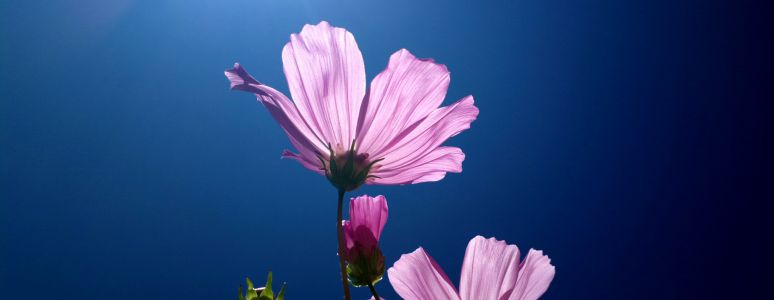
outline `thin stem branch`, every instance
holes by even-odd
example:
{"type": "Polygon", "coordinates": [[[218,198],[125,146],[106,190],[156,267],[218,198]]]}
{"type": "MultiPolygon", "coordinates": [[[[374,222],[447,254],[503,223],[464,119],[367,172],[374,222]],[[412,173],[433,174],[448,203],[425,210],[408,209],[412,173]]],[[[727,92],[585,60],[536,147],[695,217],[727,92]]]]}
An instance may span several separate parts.
{"type": "Polygon", "coordinates": [[[371,292],[374,297],[375,300],[379,300],[381,299],[378,294],[373,284],[373,283],[368,282],[368,286],[371,292]]]}
{"type": "Polygon", "coordinates": [[[349,287],[349,283],[347,278],[346,267],[343,255],[344,251],[344,237],[342,228],[343,212],[342,214],[343,206],[343,200],[345,191],[340,189],[338,192],[338,206],[337,223],[338,245],[338,253],[342,279],[342,283],[344,292],[345,300],[351,300],[350,292],[349,287]]]}

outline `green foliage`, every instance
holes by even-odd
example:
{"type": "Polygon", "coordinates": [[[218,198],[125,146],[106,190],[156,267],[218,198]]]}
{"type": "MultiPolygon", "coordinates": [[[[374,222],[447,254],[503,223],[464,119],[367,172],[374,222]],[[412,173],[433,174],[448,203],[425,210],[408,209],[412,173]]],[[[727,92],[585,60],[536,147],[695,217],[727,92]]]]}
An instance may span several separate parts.
{"type": "Polygon", "coordinates": [[[275,298],[272,288],[272,274],[270,271],[268,275],[267,281],[264,287],[259,288],[255,288],[252,281],[248,278],[246,278],[247,290],[243,291],[241,284],[239,288],[238,300],[284,300],[284,297],[286,286],[283,282],[283,284],[279,293],[275,298]]]}

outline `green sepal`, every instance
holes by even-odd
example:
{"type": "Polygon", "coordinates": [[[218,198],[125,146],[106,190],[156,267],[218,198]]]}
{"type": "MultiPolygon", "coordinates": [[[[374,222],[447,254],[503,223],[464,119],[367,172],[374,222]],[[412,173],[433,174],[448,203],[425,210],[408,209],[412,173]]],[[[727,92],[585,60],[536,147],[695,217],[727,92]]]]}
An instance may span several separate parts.
{"type": "Polygon", "coordinates": [[[253,300],[258,298],[258,295],[254,287],[254,285],[252,281],[248,278],[246,278],[247,288],[246,295],[246,299],[244,300],[253,300]]]}
{"type": "Polygon", "coordinates": [[[260,300],[274,300],[274,297],[271,285],[272,285],[272,272],[269,272],[267,281],[265,287],[258,298],[260,300]]]}
{"type": "Polygon", "coordinates": [[[279,293],[275,298],[274,294],[272,290],[272,272],[269,272],[267,280],[265,287],[260,288],[256,289],[252,281],[248,278],[246,278],[247,289],[246,292],[240,284],[239,291],[238,300],[283,300],[286,288],[286,284],[284,282],[279,293]]]}
{"type": "Polygon", "coordinates": [[[366,286],[370,284],[375,285],[382,279],[385,271],[384,257],[379,249],[376,247],[370,255],[359,255],[353,262],[349,262],[346,267],[346,271],[350,282],[353,286],[358,287],[366,286]]]}
{"type": "Polygon", "coordinates": [[[280,291],[275,299],[278,300],[284,300],[284,296],[286,288],[286,284],[284,282],[283,284],[280,291]]]}

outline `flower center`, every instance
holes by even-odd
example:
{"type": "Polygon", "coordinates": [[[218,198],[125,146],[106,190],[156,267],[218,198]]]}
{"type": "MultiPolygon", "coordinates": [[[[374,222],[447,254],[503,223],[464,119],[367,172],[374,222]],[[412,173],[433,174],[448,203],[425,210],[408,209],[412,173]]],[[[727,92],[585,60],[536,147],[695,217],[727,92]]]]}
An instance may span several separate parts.
{"type": "Polygon", "coordinates": [[[322,170],[324,170],[326,176],[333,186],[340,190],[351,191],[363,184],[370,178],[376,178],[377,176],[369,174],[375,163],[383,159],[369,160],[368,153],[357,153],[354,140],[348,150],[338,149],[334,149],[328,144],[330,155],[327,161],[322,156],[318,156],[322,164],[322,170]]]}

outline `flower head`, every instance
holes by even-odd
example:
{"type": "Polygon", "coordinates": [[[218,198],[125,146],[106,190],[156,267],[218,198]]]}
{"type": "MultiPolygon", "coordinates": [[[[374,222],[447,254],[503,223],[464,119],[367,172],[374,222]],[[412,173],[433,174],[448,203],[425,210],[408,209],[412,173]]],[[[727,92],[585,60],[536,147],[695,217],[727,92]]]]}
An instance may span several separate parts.
{"type": "Polygon", "coordinates": [[[519,249],[514,245],[508,245],[503,241],[476,236],[468,243],[462,268],[459,293],[455,288],[447,276],[432,258],[421,247],[409,254],[404,254],[388,271],[389,280],[396,292],[405,299],[431,300],[443,300],[447,299],[462,300],[499,299],[519,300],[538,299],[547,289],[555,274],[555,268],[550,263],[550,259],[540,251],[530,249],[525,259],[519,263],[520,256],[519,249]]]}
{"type": "Polygon", "coordinates": [[[378,246],[379,239],[386,222],[388,214],[388,206],[384,196],[371,197],[364,195],[350,200],[350,220],[344,221],[343,228],[345,243],[342,255],[348,264],[347,270],[351,282],[356,286],[360,286],[378,282],[382,277],[385,270],[384,257],[378,246]]]}
{"type": "Polygon", "coordinates": [[[231,82],[231,88],[254,93],[284,130],[298,153],[285,150],[283,157],[295,159],[305,167],[326,176],[337,189],[350,191],[362,184],[401,184],[437,181],[443,178],[447,172],[460,172],[464,154],[460,148],[441,146],[444,141],[468,128],[478,114],[472,96],[467,96],[449,106],[439,107],[445,97],[450,79],[447,68],[430,60],[417,58],[403,48],[391,55],[387,68],[375,77],[367,90],[363,59],[353,35],[344,29],[330,26],[326,21],[315,25],[306,25],[299,34],[292,34],[282,53],[284,69],[293,102],[280,92],[255,80],[238,64],[224,73],[231,82]]]}

